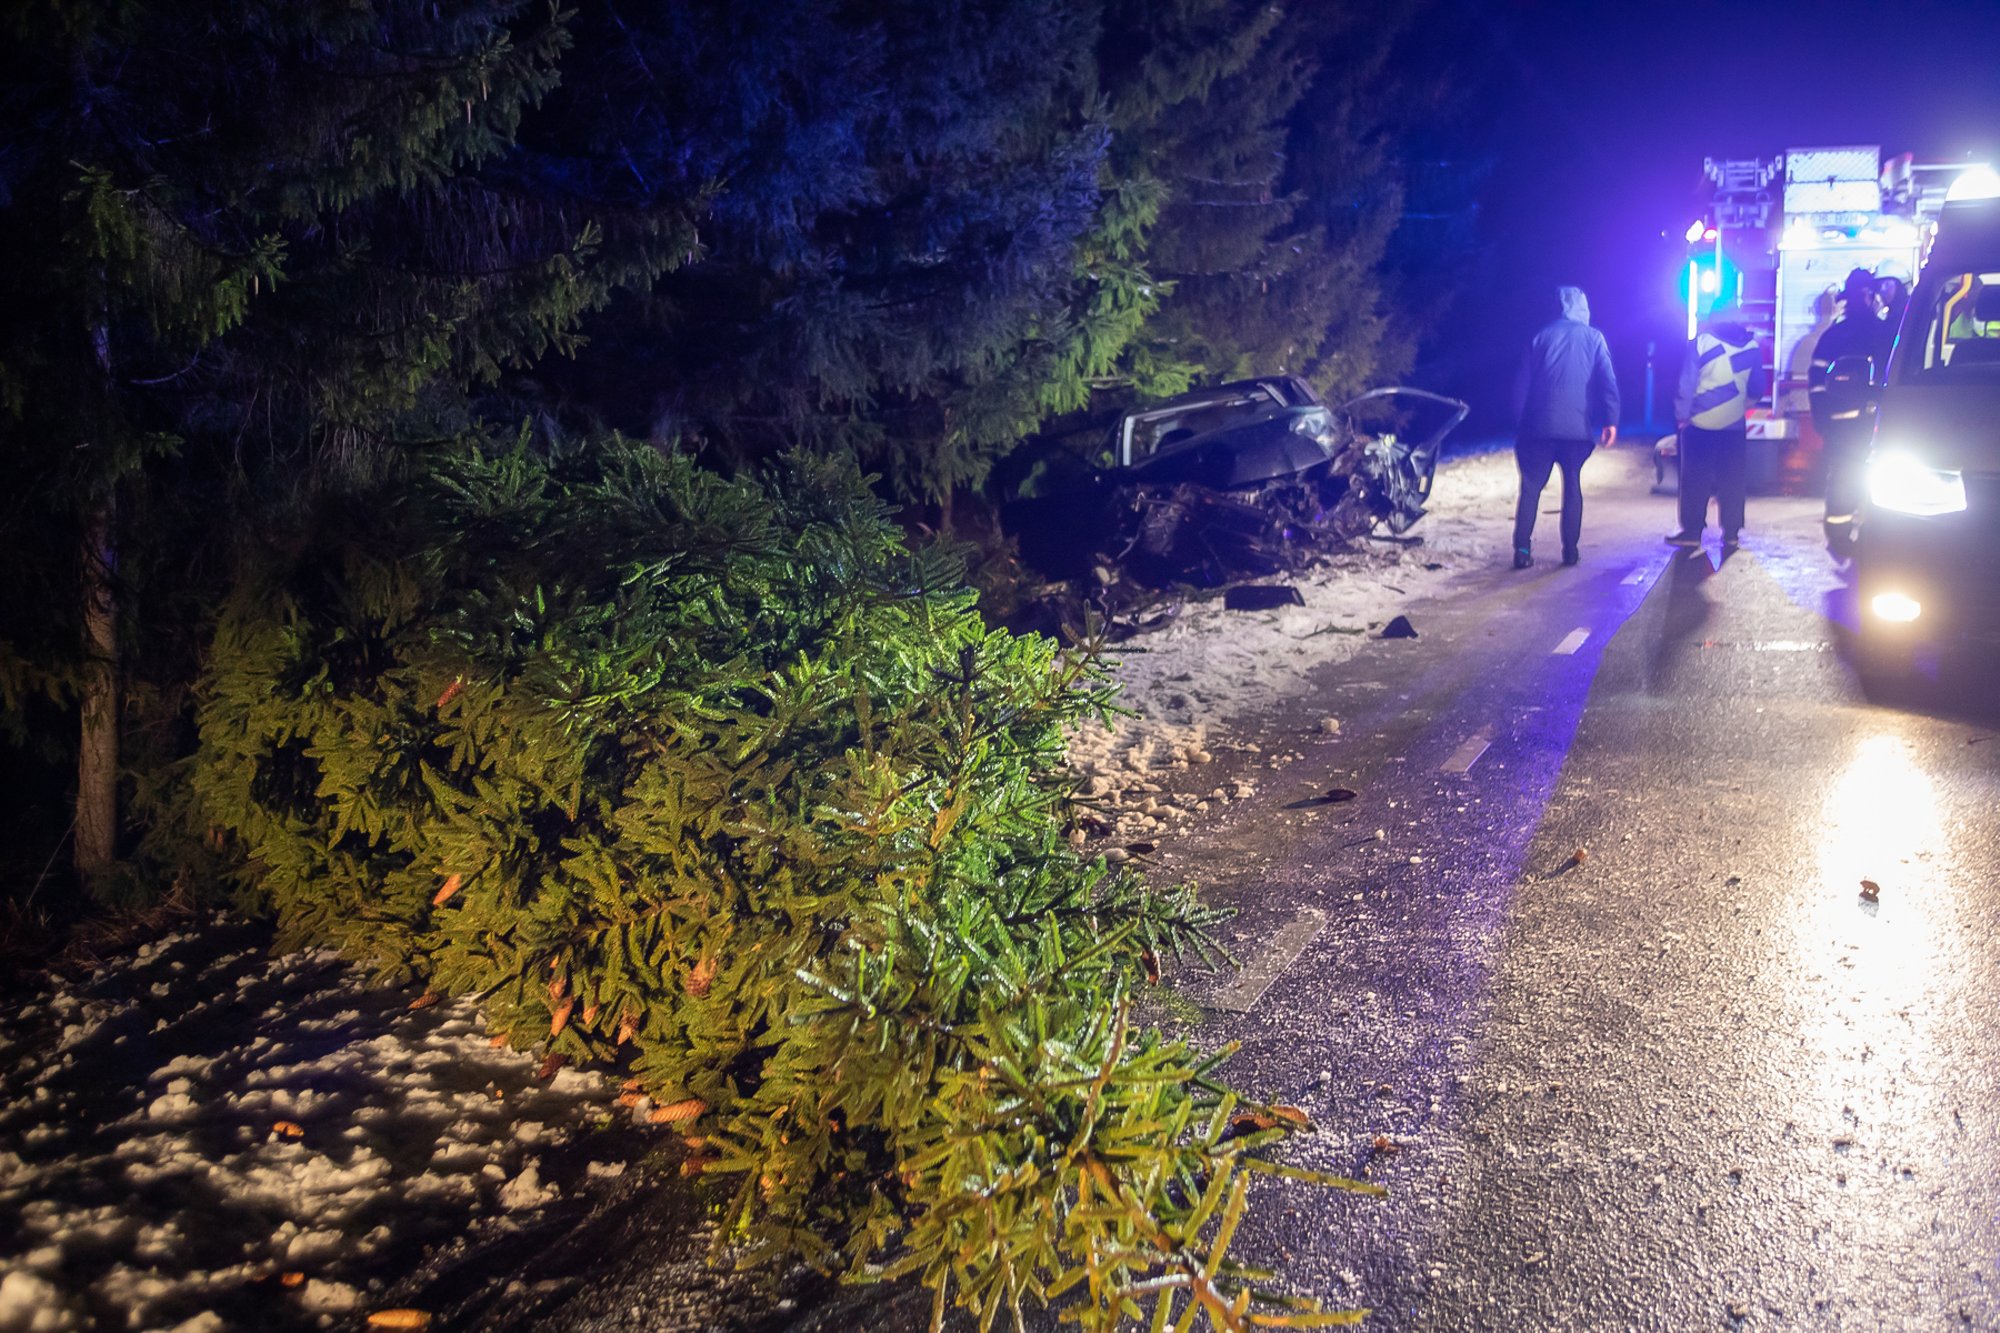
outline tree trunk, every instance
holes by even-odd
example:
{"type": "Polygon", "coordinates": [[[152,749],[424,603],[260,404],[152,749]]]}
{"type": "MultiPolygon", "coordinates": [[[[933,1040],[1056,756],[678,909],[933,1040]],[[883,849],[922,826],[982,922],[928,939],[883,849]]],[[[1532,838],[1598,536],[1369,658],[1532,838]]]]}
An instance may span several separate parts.
{"type": "Polygon", "coordinates": [[[114,585],[116,569],[115,506],[108,496],[87,511],[82,543],[83,657],[82,704],[74,849],[75,865],[80,878],[88,885],[104,875],[117,860],[119,747],[118,607],[114,585]]]}
{"type": "MultiPolygon", "coordinates": [[[[115,480],[107,466],[102,490],[85,510],[81,539],[82,655],[81,720],[73,851],[76,873],[86,887],[97,885],[117,860],[120,694],[119,675],[115,480]]],[[[90,330],[91,346],[108,395],[113,389],[109,322],[101,308],[90,330]]]]}

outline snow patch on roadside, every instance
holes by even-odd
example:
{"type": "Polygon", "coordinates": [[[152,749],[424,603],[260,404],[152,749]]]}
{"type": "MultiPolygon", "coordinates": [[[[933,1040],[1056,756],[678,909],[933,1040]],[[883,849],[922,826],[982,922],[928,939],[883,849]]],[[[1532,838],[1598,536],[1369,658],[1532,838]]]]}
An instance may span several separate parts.
{"type": "Polygon", "coordinates": [[[483,1227],[512,1228],[591,1179],[581,1160],[553,1172],[547,1147],[619,1116],[615,1083],[569,1069],[542,1083],[534,1057],[493,1046],[471,1001],[447,1001],[411,1013],[407,995],[369,990],[364,977],[325,951],[273,956],[241,946],[251,930],[219,920],[202,930],[177,933],[27,1003],[0,1004],[0,1254],[0,1333],[38,1333],[103,1326],[141,1329],[310,1328],[353,1318],[389,1280],[417,1265],[425,1246],[483,1227]]]}

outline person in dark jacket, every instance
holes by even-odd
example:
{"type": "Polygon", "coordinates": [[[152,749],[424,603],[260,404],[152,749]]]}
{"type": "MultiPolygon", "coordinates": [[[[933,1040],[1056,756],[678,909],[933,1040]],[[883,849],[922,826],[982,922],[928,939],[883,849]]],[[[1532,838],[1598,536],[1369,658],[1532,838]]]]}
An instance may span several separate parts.
{"type": "Polygon", "coordinates": [[[1839,557],[1845,557],[1852,543],[1853,521],[1862,499],[1866,458],[1872,435],[1872,422],[1857,409],[1835,411],[1827,397],[1828,374],[1835,360],[1853,355],[1871,358],[1876,378],[1884,371],[1897,328],[1886,320],[1875,276],[1859,267],[1850,272],[1843,285],[1840,317],[1821,335],[1815,347],[1809,374],[1809,398],[1813,421],[1823,441],[1826,472],[1825,530],[1828,547],[1839,557]]]}
{"type": "Polygon", "coordinates": [[[1558,292],[1562,316],[1535,333],[1521,363],[1515,394],[1517,417],[1516,456],[1522,481],[1514,529],[1514,568],[1525,569],[1533,564],[1531,539],[1541,496],[1554,469],[1560,467],[1563,477],[1560,529],[1563,564],[1577,564],[1582,518],[1581,467],[1594,448],[1614,443],[1619,410],[1619,395],[1606,339],[1590,325],[1588,300],[1582,289],[1564,286],[1558,292]]]}
{"type": "Polygon", "coordinates": [[[1666,540],[1680,546],[1698,546],[1705,527],[1709,496],[1714,495],[1725,548],[1735,549],[1744,522],[1747,454],[1746,415],[1750,401],[1763,396],[1767,382],[1762,352],[1734,307],[1713,311],[1688,347],[1675,399],[1675,417],[1680,433],[1679,529],[1666,540]]]}

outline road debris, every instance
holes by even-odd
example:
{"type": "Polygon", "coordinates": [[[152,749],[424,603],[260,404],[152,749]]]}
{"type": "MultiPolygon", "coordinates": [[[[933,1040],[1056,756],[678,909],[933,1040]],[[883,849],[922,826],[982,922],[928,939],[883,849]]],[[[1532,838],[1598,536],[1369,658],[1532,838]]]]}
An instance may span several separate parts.
{"type": "Polygon", "coordinates": [[[1225,591],[1224,602],[1225,609],[1233,611],[1263,611],[1285,606],[1302,606],[1306,604],[1297,586],[1289,584],[1234,585],[1225,591]]]}
{"type": "Polygon", "coordinates": [[[1879,900],[1880,892],[1880,886],[1875,881],[1864,879],[1860,881],[1860,896],[1864,901],[1875,902],[1879,900]]]}
{"type": "Polygon", "coordinates": [[[1579,846],[1557,866],[1543,875],[1544,879],[1554,879],[1570,873],[1588,862],[1588,852],[1586,848],[1579,846]]]}
{"type": "Polygon", "coordinates": [[[1418,633],[1406,615],[1398,614],[1387,623],[1380,633],[1379,637],[1386,640],[1411,639],[1418,637],[1418,633]]]}

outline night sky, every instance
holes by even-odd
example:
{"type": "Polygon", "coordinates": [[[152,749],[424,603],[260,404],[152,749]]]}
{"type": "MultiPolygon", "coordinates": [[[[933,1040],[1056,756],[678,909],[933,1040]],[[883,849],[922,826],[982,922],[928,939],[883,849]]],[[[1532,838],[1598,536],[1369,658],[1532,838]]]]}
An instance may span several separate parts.
{"type": "Polygon", "coordinates": [[[1685,227],[1698,213],[1703,157],[1770,157],[1789,147],[1879,144],[1888,155],[1911,150],[1919,160],[2000,160],[2000,0],[1906,0],[1902,3],[1597,3],[1557,0],[1447,0],[1472,92],[1464,133],[1487,154],[1493,169],[1479,195],[1486,252],[1475,289],[1464,292],[1429,375],[1475,401],[1475,427],[1496,433],[1507,427],[1496,404],[1525,335],[1554,314],[1553,287],[1568,281],[1585,287],[1616,358],[1631,420],[1642,415],[1646,340],[1659,339],[1662,382],[1676,370],[1682,322],[1675,286],[1685,227]],[[1467,338],[1479,350],[1454,356],[1443,344],[1467,338]]]}

